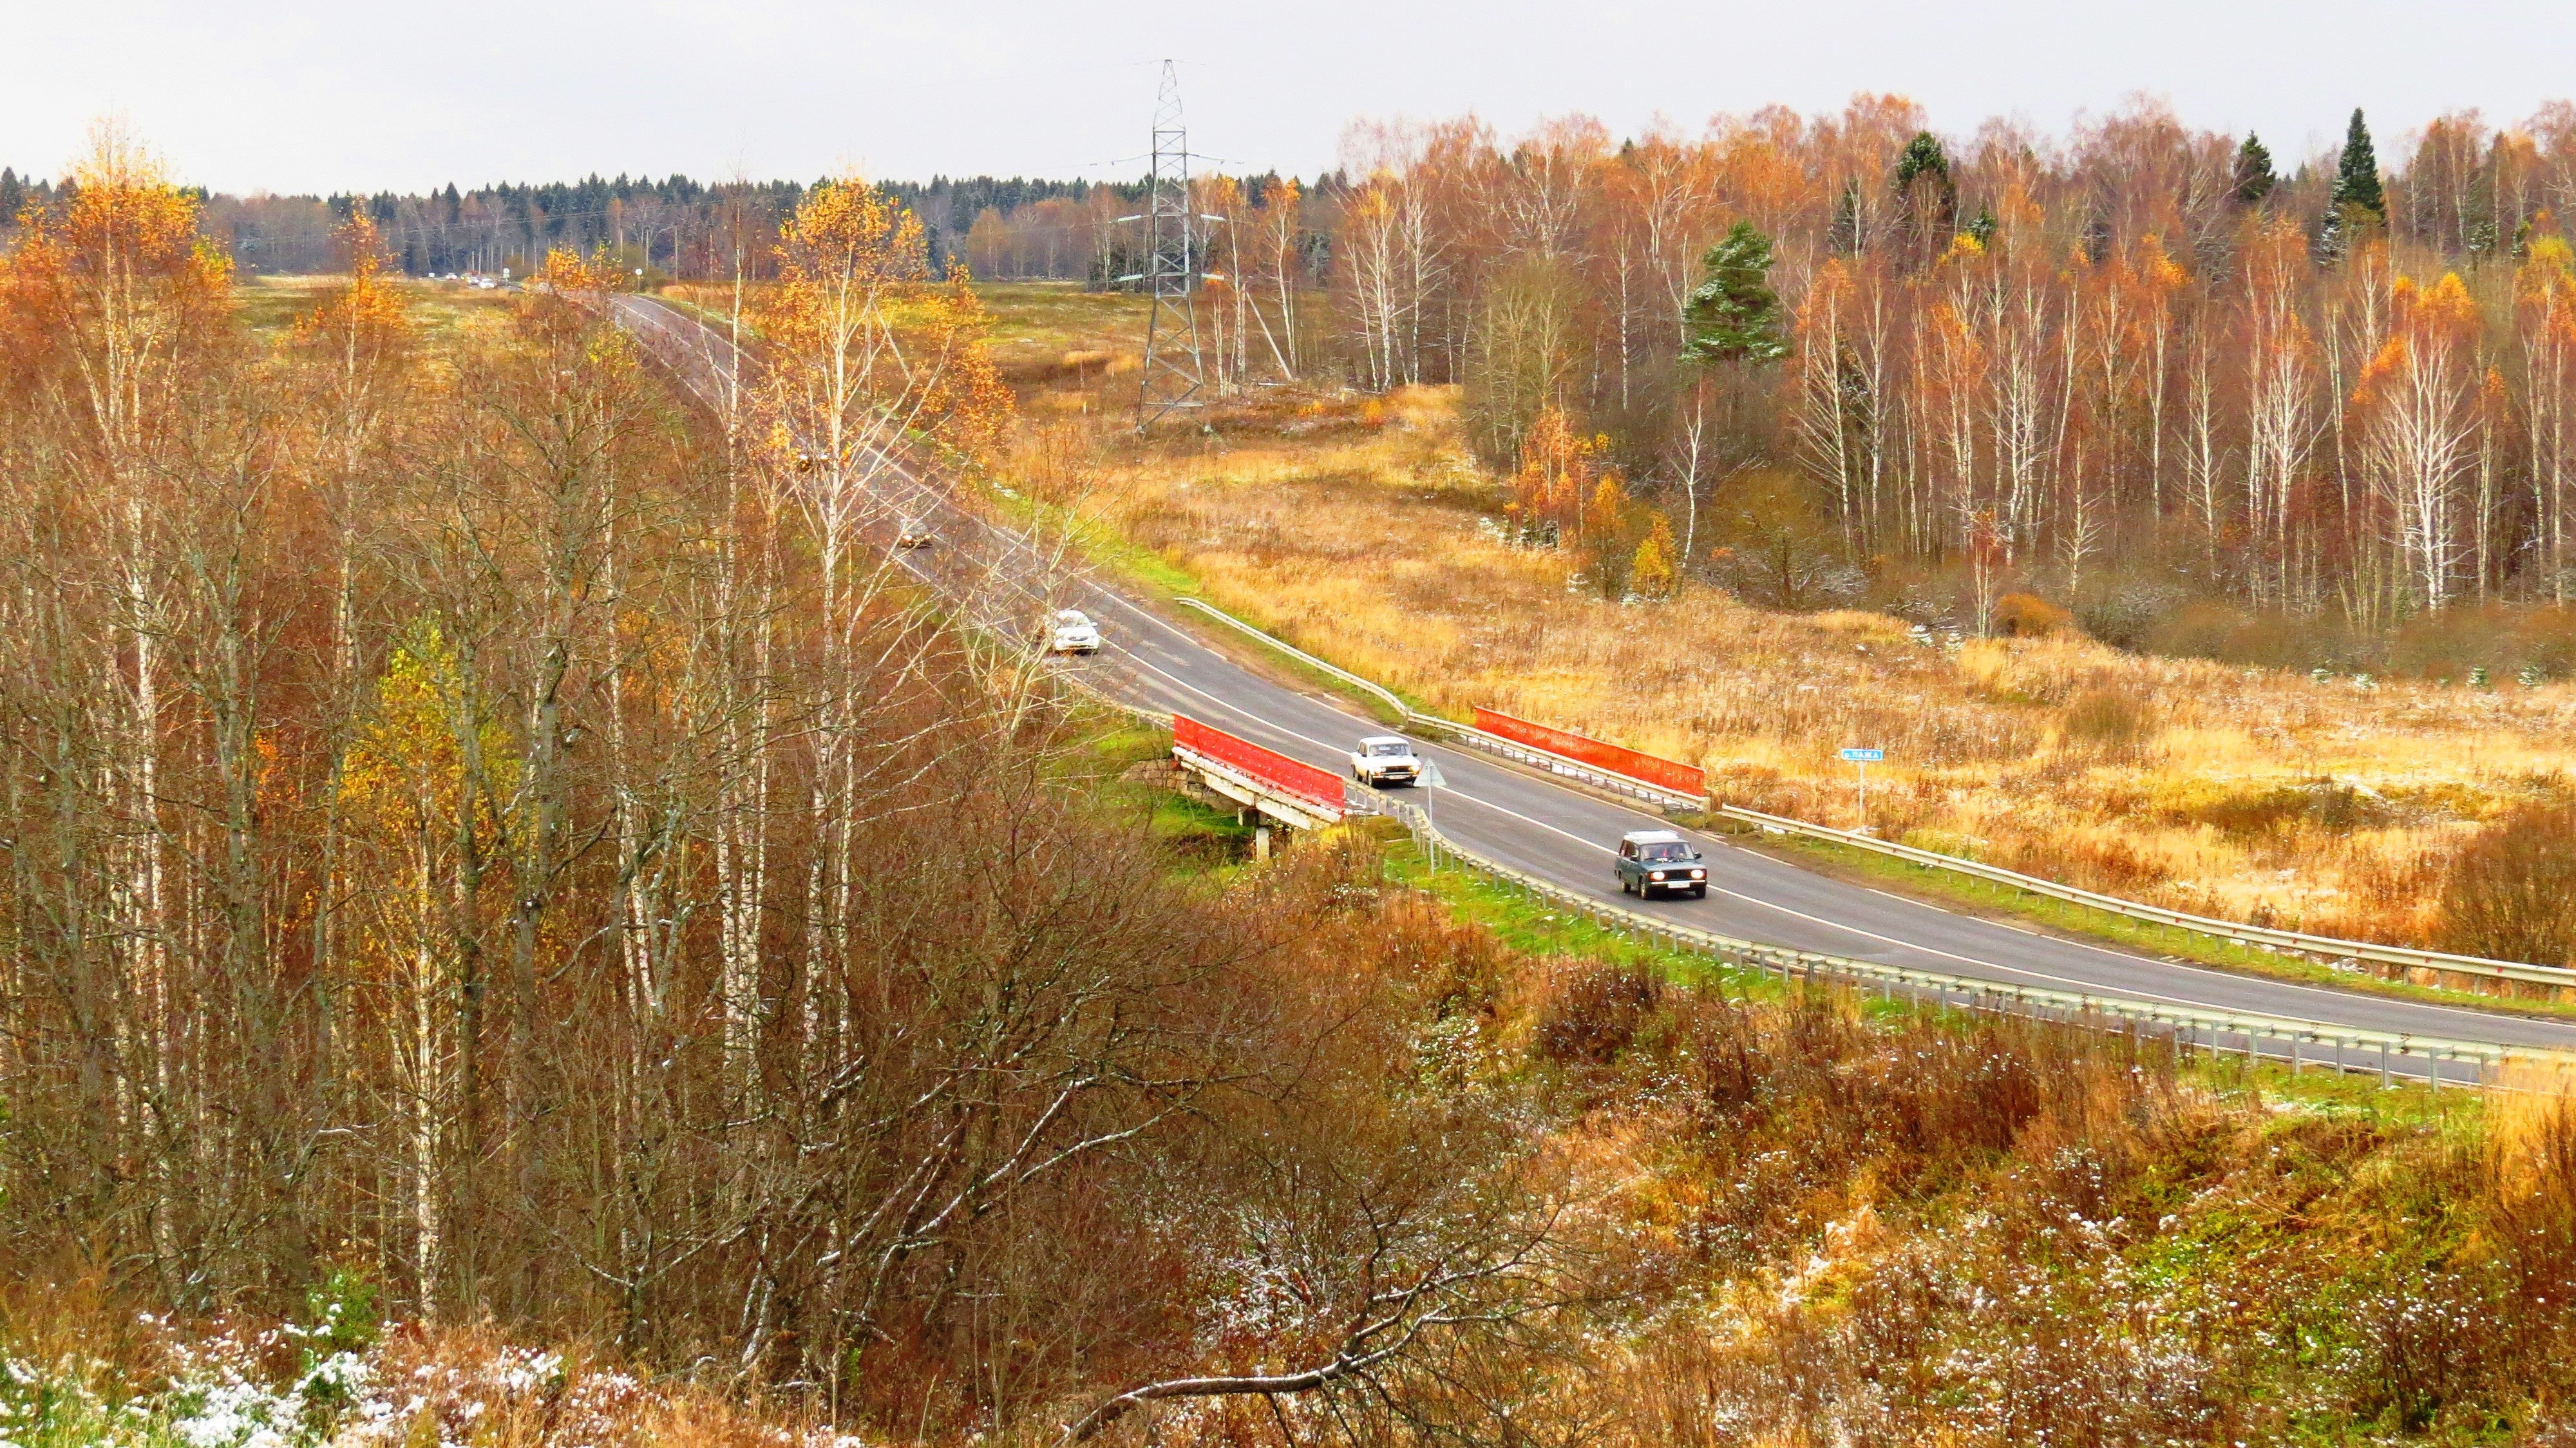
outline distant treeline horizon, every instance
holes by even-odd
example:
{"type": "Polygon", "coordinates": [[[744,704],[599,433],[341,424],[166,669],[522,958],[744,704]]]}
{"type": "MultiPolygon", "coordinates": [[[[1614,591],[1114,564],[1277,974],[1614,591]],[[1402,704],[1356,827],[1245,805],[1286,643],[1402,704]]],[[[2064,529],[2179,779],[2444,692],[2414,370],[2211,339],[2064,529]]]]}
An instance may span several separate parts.
{"type": "MultiPolygon", "coordinates": [[[[341,225],[362,210],[376,223],[393,260],[407,275],[524,272],[557,248],[588,255],[605,247],[672,276],[702,279],[731,274],[737,258],[753,276],[766,264],[767,246],[756,244],[822,179],[704,182],[675,171],[663,178],[589,175],[576,182],[493,183],[466,190],[453,183],[426,192],[239,194],[184,187],[204,202],[203,225],[248,273],[290,274],[337,270],[345,264],[336,239],[341,225]]],[[[1047,201],[1115,212],[1142,201],[1142,181],[934,175],[929,181],[875,180],[871,183],[922,219],[933,268],[942,272],[965,251],[967,232],[981,215],[1013,216],[1047,201]]],[[[71,180],[47,180],[0,166],[0,230],[13,225],[27,204],[51,205],[74,189],[71,180]]],[[[1330,190],[1340,178],[1326,174],[1313,185],[1330,190]]]]}

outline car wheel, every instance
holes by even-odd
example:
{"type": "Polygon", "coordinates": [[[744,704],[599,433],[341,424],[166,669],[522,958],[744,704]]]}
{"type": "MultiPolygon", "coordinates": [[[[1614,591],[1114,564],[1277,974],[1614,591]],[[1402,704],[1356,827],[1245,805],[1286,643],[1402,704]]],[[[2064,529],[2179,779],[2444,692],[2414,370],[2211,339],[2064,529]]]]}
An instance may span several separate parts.
{"type": "Polygon", "coordinates": [[[1705,883],[1700,883],[1693,886],[1692,894],[1695,899],[1707,899],[1708,888],[1705,883]]]}

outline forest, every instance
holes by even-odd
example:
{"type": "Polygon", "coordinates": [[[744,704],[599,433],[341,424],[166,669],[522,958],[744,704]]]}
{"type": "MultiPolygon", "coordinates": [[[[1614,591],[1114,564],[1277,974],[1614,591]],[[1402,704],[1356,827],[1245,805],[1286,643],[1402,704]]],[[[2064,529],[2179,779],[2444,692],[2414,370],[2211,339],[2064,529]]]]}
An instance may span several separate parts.
{"type": "MultiPolygon", "coordinates": [[[[369,206],[336,218],[330,272],[299,291],[251,286],[205,198],[112,127],[68,179],[32,194],[0,265],[0,1406],[13,1444],[1183,1442],[1216,1444],[2566,1441],[2576,1303],[2576,1122],[2555,1079],[2471,1101],[2182,1057],[2158,1040],[1855,998],[1676,956],[1428,870],[1399,833],[1353,826],[1256,860],[1232,818],[1168,787],[1160,736],[1058,689],[1024,640],[967,626],[891,563],[883,472],[923,456],[1037,495],[1055,481],[999,337],[1009,325],[897,195],[848,177],[794,190],[676,303],[738,306],[764,365],[718,396],[689,395],[609,318],[637,271],[613,236],[534,258],[535,284],[501,295],[416,284],[369,206]]],[[[2400,186],[2290,251],[2306,179],[2249,199],[2232,144],[2207,214],[2144,203],[2046,250],[2091,192],[1997,142],[1953,160],[1896,105],[1870,110],[1905,184],[1749,187],[1740,148],[1828,164],[1813,135],[1670,145],[1696,179],[1669,253],[1681,290],[1603,291],[1630,179],[1667,163],[1578,125],[1502,151],[1472,125],[1396,136],[1329,215],[1285,179],[1208,192],[1230,227],[1201,310],[1222,392],[1297,377],[1382,432],[1436,389],[1514,509],[1497,547],[1633,561],[1655,513],[1778,472],[1866,570],[2078,589],[2147,542],[2257,609],[2430,611],[2541,600],[2525,360],[2494,352],[2444,506],[2497,505],[2435,580],[2380,502],[2382,408],[2439,380],[2418,329],[2508,287],[2476,349],[2522,337],[2524,280],[2566,273],[2541,205],[2424,282],[2400,186]],[[2299,323],[2307,442],[2275,556],[2236,511],[2187,508],[2190,357],[2208,356],[2213,456],[2242,448],[2248,257],[2273,256],[2299,323]],[[1849,458],[1844,491],[1820,485],[1801,390],[1821,344],[1849,458]],[[2330,379],[2358,297],[2384,284],[2355,403],[2330,379]],[[2022,456],[2007,383],[2025,362],[2038,412],[2022,456]],[[2351,433],[2352,510],[2330,509],[2338,427],[2351,433]],[[2119,366],[2102,373],[2101,298],[2117,297],[2119,366]],[[2069,554],[2070,505],[2112,541],[2069,554]],[[1935,366],[1955,332],[1988,370],[1935,366]]]]}
{"type": "MultiPolygon", "coordinates": [[[[1682,568],[1793,608],[1859,601],[1983,634],[2017,626],[1998,603],[2015,592],[2043,595],[2111,642],[2301,667],[2375,660],[2370,641],[2445,610],[2566,603],[2575,584],[2576,262],[2558,220],[2576,189],[2576,111],[2559,104],[2504,127],[2466,110],[2436,118],[2387,166],[2358,111],[2339,150],[2285,167],[2258,139],[2202,132],[2143,100],[2053,136],[1999,120],[1945,139],[1902,97],[1861,95],[1836,115],[1769,110],[1623,139],[1578,116],[1512,139],[1477,121],[1351,127],[1342,168],[1305,185],[1275,174],[1199,179],[1202,339],[1214,386],[1459,384],[1482,460],[1523,476],[1528,534],[1579,544],[1601,472],[1668,514],[1687,546],[1704,507],[1737,505],[1777,565],[1755,570],[1683,546],[1682,568]]],[[[637,273],[699,281],[767,274],[761,235],[806,188],[618,180],[407,197],[212,200],[207,212],[243,259],[319,259],[339,218],[364,210],[408,271],[529,266],[549,247],[606,247],[637,273]]],[[[942,179],[885,189],[923,220],[933,272],[1106,283],[1129,273],[1142,245],[1127,185],[942,179]]],[[[1594,541],[1597,579],[1624,589],[1634,529],[1594,541]]]]}

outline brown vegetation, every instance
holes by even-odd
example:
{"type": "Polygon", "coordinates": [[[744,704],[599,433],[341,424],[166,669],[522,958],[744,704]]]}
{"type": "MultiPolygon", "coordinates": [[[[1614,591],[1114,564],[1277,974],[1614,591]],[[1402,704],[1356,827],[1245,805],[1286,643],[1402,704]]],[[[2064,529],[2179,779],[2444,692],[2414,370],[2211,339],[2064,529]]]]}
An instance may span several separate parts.
{"type": "MultiPolygon", "coordinates": [[[[1510,490],[1466,455],[1442,391],[1413,388],[1371,407],[1311,398],[1214,413],[1218,441],[1174,438],[1139,449],[1104,428],[1085,463],[1057,462],[1051,496],[1187,571],[1212,601],[1458,717],[1480,703],[1706,766],[1722,800],[1846,827],[1861,823],[1843,744],[1883,746],[1890,759],[1872,770],[1869,824],[1882,834],[2098,889],[2230,917],[2429,946],[2442,937],[2440,876],[2465,845],[2514,809],[2566,800],[2576,772],[2576,694],[2499,679],[2489,689],[2260,670],[2118,651],[2069,630],[1997,639],[1958,638],[1883,614],[1762,610],[1703,584],[1660,606],[1603,597],[1577,555],[1513,543],[1510,490]]],[[[1043,388],[1029,395],[1030,425],[1057,436],[1083,421],[1043,388]]]]}

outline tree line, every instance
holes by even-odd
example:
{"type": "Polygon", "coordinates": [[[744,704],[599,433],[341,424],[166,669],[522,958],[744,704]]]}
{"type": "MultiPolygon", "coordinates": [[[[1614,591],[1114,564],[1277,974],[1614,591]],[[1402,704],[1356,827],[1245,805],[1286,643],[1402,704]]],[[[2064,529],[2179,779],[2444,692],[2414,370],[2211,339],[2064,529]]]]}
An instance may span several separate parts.
{"type": "MultiPolygon", "coordinates": [[[[1352,129],[1344,184],[1319,201],[1288,184],[1200,183],[1206,230],[1202,316],[1219,382],[1303,377],[1361,385],[1461,384],[1471,438],[1493,468],[1520,476],[1532,536],[1581,537],[1601,480],[1567,464],[1573,442],[1686,538],[1731,481],[1752,534],[1802,555],[1782,602],[1852,597],[1921,574],[1955,580],[1968,625],[1992,628],[1997,597],[2037,587],[2112,613],[2119,594],[2179,587],[2292,617],[2330,616],[2369,629],[2479,601],[2566,600],[2575,583],[2576,264],[2559,220],[2576,191],[2576,109],[2559,103],[2501,129],[2466,110],[2435,119],[2388,168],[2357,111],[2341,149],[2283,173],[2262,141],[2191,129],[2158,104],[2138,103],[2056,138],[1998,120],[1962,140],[1935,135],[1911,101],[1862,95],[1838,114],[1803,117],[1778,108],[1623,140],[1578,116],[1508,139],[1478,121],[1352,129]]],[[[1631,508],[1608,572],[1623,576],[1645,522],[1631,508]]],[[[985,255],[1025,246],[1003,217],[979,228],[985,255]]]]}

